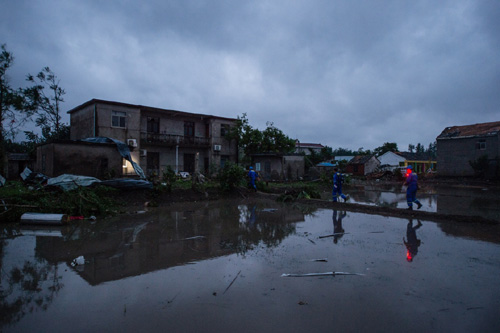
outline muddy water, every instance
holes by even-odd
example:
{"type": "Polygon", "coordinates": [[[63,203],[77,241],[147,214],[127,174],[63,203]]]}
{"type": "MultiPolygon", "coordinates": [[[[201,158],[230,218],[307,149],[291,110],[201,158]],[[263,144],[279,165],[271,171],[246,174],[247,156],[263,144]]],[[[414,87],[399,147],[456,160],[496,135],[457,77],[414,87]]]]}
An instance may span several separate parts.
{"type": "Polygon", "coordinates": [[[1,242],[1,328],[4,332],[61,331],[106,331],[135,332],[140,331],[267,332],[314,331],[473,331],[496,332],[500,331],[500,228],[491,225],[444,224],[322,209],[314,210],[267,201],[234,201],[194,203],[93,222],[85,221],[62,228],[3,228],[1,242]],[[327,275],[283,278],[282,274],[305,274],[343,272],[359,275],[327,275]]]}
{"type": "MultiPolygon", "coordinates": [[[[424,184],[417,193],[417,197],[423,205],[420,210],[445,214],[473,216],[480,216],[489,219],[500,221],[500,190],[495,188],[473,187],[454,187],[430,184],[424,184]]],[[[402,186],[372,185],[345,185],[343,189],[343,193],[350,195],[350,202],[361,204],[399,208],[403,209],[407,208],[406,192],[406,188],[402,186]]],[[[331,199],[331,193],[323,193],[322,199],[331,199]]]]}

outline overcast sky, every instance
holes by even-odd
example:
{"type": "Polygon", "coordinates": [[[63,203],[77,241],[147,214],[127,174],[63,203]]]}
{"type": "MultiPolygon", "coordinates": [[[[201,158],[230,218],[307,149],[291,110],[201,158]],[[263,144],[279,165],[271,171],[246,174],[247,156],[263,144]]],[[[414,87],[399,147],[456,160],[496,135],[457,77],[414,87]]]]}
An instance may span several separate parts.
{"type": "Polygon", "coordinates": [[[25,86],[25,74],[35,74],[48,65],[60,79],[60,85],[66,90],[63,120],[69,122],[67,111],[93,98],[235,118],[246,112],[251,126],[264,130],[268,120],[292,138],[305,142],[352,149],[373,149],[387,142],[396,142],[401,151],[406,151],[409,143],[429,145],[448,126],[500,121],[500,1],[464,0],[417,1],[291,0],[170,0],[140,1],[0,0],[0,40],[15,57],[15,62],[9,73],[11,87],[25,86]]]}

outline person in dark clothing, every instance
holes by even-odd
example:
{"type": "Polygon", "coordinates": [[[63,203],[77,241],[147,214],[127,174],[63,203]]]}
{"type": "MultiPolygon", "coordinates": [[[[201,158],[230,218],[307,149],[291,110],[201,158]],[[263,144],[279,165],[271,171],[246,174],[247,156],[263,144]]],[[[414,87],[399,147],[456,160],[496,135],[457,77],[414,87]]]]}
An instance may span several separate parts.
{"type": "Polygon", "coordinates": [[[338,168],[334,168],[333,181],[333,185],[332,196],[333,202],[337,202],[337,201],[339,197],[345,200],[344,201],[344,202],[348,200],[348,197],[342,193],[342,188],[343,178],[342,174],[338,172],[338,168]]]}
{"type": "Polygon", "coordinates": [[[408,210],[413,210],[413,203],[416,203],[419,210],[422,206],[422,205],[418,199],[417,200],[416,195],[418,188],[418,177],[416,173],[412,171],[412,166],[410,165],[407,169],[405,185],[407,186],[407,191],[406,196],[407,198],[408,210]]]}
{"type": "Polygon", "coordinates": [[[257,173],[254,171],[252,165],[251,167],[250,165],[248,174],[250,185],[250,187],[257,191],[256,183],[255,182],[257,178],[257,173]]]}

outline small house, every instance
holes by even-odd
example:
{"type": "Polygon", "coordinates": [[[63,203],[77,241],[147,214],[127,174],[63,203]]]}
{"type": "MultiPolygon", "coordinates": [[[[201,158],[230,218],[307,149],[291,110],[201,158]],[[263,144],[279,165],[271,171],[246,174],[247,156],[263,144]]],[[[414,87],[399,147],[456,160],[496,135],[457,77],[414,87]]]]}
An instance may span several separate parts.
{"type": "Polygon", "coordinates": [[[358,155],[351,159],[347,164],[346,169],[346,173],[350,173],[354,175],[363,176],[371,173],[375,171],[380,164],[380,161],[373,155],[358,155]]]}
{"type": "Polygon", "coordinates": [[[404,165],[404,164],[406,160],[403,156],[397,153],[390,151],[388,151],[383,154],[382,155],[377,157],[380,162],[380,168],[384,170],[393,171],[404,165]]]}
{"type": "Polygon", "coordinates": [[[255,154],[251,155],[252,165],[254,166],[255,170],[260,176],[263,181],[280,181],[297,180],[304,177],[305,169],[305,163],[304,156],[300,155],[287,155],[279,153],[263,153],[259,154],[255,154]]]}

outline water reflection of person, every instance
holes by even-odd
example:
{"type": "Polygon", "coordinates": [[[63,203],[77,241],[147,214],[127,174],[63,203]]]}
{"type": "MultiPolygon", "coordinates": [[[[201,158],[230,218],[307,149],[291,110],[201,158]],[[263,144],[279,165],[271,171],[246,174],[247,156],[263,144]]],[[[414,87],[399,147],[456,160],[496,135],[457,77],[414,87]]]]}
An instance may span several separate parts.
{"type": "Polygon", "coordinates": [[[346,211],[340,212],[342,211],[333,210],[333,218],[332,216],[334,229],[333,232],[333,242],[336,244],[340,238],[344,235],[344,230],[342,224],[342,220],[346,215],[346,211]]]}
{"type": "Polygon", "coordinates": [[[407,226],[407,234],[406,232],[407,242],[403,236],[403,241],[407,249],[407,261],[410,262],[413,260],[414,256],[416,256],[418,252],[418,248],[421,244],[421,240],[417,238],[416,234],[416,230],[422,226],[422,224],[418,219],[418,223],[414,228],[413,224],[413,220],[411,219],[410,219],[407,226]]]}
{"type": "Polygon", "coordinates": [[[248,220],[248,224],[250,227],[254,227],[256,220],[256,206],[254,205],[251,210],[250,216],[248,220]]]}

